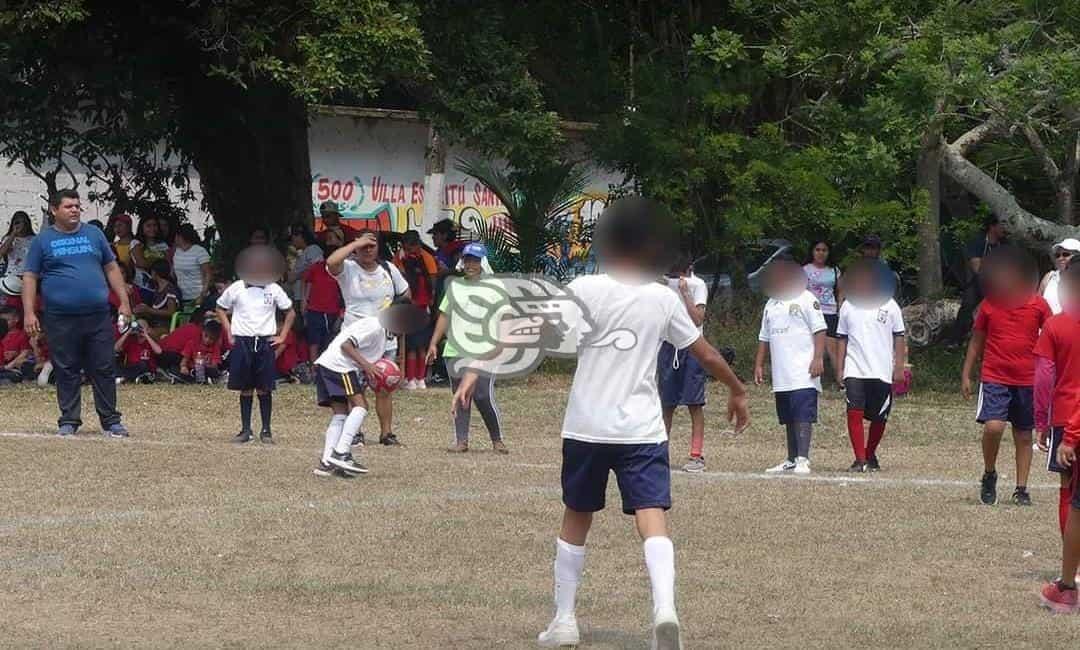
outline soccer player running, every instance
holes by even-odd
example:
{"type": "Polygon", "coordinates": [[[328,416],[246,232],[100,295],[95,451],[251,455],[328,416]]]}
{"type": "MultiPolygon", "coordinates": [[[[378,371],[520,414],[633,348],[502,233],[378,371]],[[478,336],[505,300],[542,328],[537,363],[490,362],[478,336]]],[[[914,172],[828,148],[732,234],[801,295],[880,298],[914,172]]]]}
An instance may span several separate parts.
{"type": "MultiPolygon", "coordinates": [[[[642,539],[646,566],[652,587],[654,647],[666,650],[681,648],[680,624],[676,614],[674,549],[669,535],[666,511],[671,507],[669,449],[656,382],[657,353],[663,341],[688,352],[729,389],[728,414],[739,432],[749,424],[746,390],[719,353],[704,338],[677,295],[655,280],[668,265],[673,239],[662,232],[671,217],[656,202],[631,196],[612,203],[599,219],[596,244],[605,273],[576,279],[567,286],[585,314],[568,335],[578,337],[578,359],[562,429],[563,446],[562,485],[565,508],[556,547],[554,570],[556,616],[538,638],[540,647],[576,645],[580,639],[574,604],[585,561],[587,539],[594,513],[604,508],[608,473],[614,471],[622,499],[622,512],[634,516],[636,528],[642,539]],[[634,345],[611,345],[606,342],[632,332],[634,345]]],[[[455,408],[467,408],[479,375],[471,370],[464,377],[455,396],[455,408]]]]}
{"type": "Polygon", "coordinates": [[[961,389],[965,399],[972,396],[971,376],[977,359],[982,356],[981,377],[976,420],[983,425],[982,445],[984,468],[980,492],[981,503],[992,505],[997,502],[997,480],[996,463],[1002,437],[1007,424],[1012,424],[1016,459],[1016,487],[1012,497],[1014,505],[1031,506],[1027,485],[1032,457],[1032,432],[1034,425],[1035,346],[1040,330],[1051,315],[1051,309],[1045,299],[1035,293],[1037,277],[1034,262],[1025,251],[1009,245],[1003,245],[993,250],[983,261],[981,275],[985,297],[978,308],[963,367],[961,389]]]}
{"type": "Polygon", "coordinates": [[[873,259],[862,259],[855,262],[844,277],[844,303],[840,309],[837,330],[840,341],[837,380],[845,386],[848,432],[855,459],[847,471],[857,473],[881,471],[877,453],[891,411],[893,383],[902,382],[907,353],[904,322],[900,307],[892,297],[892,289],[883,285],[880,267],[873,259]],[[870,421],[869,439],[865,436],[864,421],[870,421]]]}
{"type": "Polygon", "coordinates": [[[813,424],[817,422],[818,402],[824,365],[824,354],[827,325],[818,300],[807,288],[806,276],[795,261],[781,259],[770,262],[765,273],[765,288],[770,298],[764,307],[754,370],[755,384],[764,384],[764,366],[767,355],[770,359],[772,384],[779,423],[786,428],[787,454],[785,461],[765,471],[769,473],[791,472],[798,474],[810,474],[809,454],[813,424]]]}
{"type": "MultiPolygon", "coordinates": [[[[670,437],[674,412],[678,406],[687,406],[691,421],[691,442],[688,462],[683,467],[684,471],[695,473],[703,472],[705,468],[703,449],[705,426],[704,414],[706,378],[705,369],[687,349],[677,349],[665,341],[661,346],[658,359],[659,385],[665,428],[670,437]]],[[[684,253],[679,256],[665,278],[668,287],[676,293],[691,319],[702,333],[707,304],[708,289],[704,281],[692,274],[690,257],[684,253]]]]}

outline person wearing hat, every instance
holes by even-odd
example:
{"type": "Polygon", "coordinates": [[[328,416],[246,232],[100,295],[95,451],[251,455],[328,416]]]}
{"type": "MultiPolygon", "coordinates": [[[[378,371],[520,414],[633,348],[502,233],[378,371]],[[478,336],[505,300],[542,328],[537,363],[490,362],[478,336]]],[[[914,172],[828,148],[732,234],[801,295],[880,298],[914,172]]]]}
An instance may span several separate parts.
{"type": "MultiPolygon", "coordinates": [[[[490,285],[476,282],[486,273],[490,273],[485,245],[478,242],[470,242],[463,247],[461,261],[463,276],[451,279],[448,287],[439,304],[439,315],[427,353],[427,364],[433,364],[437,356],[438,344],[448,333],[450,326],[450,314],[454,309],[470,311],[477,305],[498,304],[502,298],[490,285]],[[462,301],[465,296],[474,297],[480,300],[462,301]]],[[[490,375],[478,381],[472,399],[486,426],[495,452],[502,454],[510,453],[503,440],[499,415],[494,399],[494,377],[490,375]]],[[[447,339],[443,350],[450,376],[452,394],[456,393],[462,378],[462,369],[469,364],[465,361],[466,354],[455,345],[453,340],[447,339]]],[[[458,408],[454,416],[455,440],[447,450],[451,453],[463,453],[468,451],[471,408],[458,408]]],[[[482,313],[473,315],[483,317],[482,313]]]]}
{"type": "Polygon", "coordinates": [[[7,298],[13,298],[21,295],[22,287],[22,276],[25,266],[27,255],[35,235],[29,216],[25,211],[16,211],[13,215],[6,234],[0,242],[0,257],[5,260],[5,270],[0,278],[0,292],[7,298]]]}
{"type": "Polygon", "coordinates": [[[353,242],[359,236],[360,232],[348,225],[341,222],[341,215],[337,204],[332,201],[325,201],[320,206],[320,217],[323,228],[315,235],[321,245],[336,248],[353,242]]]}
{"type": "MultiPolygon", "coordinates": [[[[429,314],[435,303],[435,282],[438,271],[437,263],[434,257],[423,245],[418,231],[409,229],[401,237],[402,246],[394,258],[394,263],[402,273],[409,285],[413,304],[429,314]]],[[[429,322],[428,326],[405,336],[406,353],[405,380],[404,388],[408,390],[419,389],[426,389],[426,380],[427,368],[424,356],[428,348],[433,329],[429,322]]]]}
{"type": "Polygon", "coordinates": [[[1039,287],[1040,293],[1048,303],[1054,315],[1062,313],[1062,306],[1059,291],[1060,275],[1068,266],[1073,256],[1080,252],[1080,241],[1074,238],[1067,238],[1051,246],[1051,255],[1054,268],[1043,277],[1039,287]]]}

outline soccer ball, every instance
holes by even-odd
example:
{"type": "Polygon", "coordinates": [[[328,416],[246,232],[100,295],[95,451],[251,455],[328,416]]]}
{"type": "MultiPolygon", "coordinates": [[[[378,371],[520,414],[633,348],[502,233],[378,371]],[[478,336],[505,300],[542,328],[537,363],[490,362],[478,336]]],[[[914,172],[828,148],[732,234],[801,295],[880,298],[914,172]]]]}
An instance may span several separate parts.
{"type": "Polygon", "coordinates": [[[382,380],[376,382],[372,387],[376,392],[392,392],[396,390],[400,387],[402,379],[402,374],[400,369],[396,363],[389,359],[384,358],[375,362],[375,367],[379,369],[383,376],[382,380]]]}

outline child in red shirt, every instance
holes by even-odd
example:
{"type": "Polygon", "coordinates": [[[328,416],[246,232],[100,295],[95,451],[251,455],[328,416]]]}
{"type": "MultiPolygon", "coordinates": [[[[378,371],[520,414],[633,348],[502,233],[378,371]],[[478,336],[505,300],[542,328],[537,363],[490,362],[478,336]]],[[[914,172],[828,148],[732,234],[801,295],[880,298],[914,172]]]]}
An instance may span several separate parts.
{"type": "Polygon", "coordinates": [[[203,314],[192,315],[192,321],[178,327],[159,341],[163,352],[158,359],[158,365],[169,373],[179,373],[185,349],[192,343],[200,341],[203,331],[203,314]]]}
{"type": "MultiPolygon", "coordinates": [[[[1071,471],[1072,498],[1063,537],[1062,564],[1060,578],[1044,586],[1040,595],[1041,605],[1055,613],[1070,614],[1080,611],[1077,604],[1077,570],[1080,565],[1080,492],[1077,488],[1080,480],[1080,472],[1076,466],[1077,447],[1080,442],[1080,409],[1076,409],[1074,404],[1072,413],[1065,428],[1063,437],[1057,449],[1055,462],[1071,471]]],[[[1079,319],[1074,307],[1070,317],[1075,320],[1079,319]]],[[[1070,312],[1066,308],[1065,315],[1070,312]]]]}
{"type": "MultiPolygon", "coordinates": [[[[301,343],[294,329],[290,329],[286,335],[284,343],[274,348],[275,364],[278,379],[296,383],[297,379],[293,374],[299,362],[299,350],[301,343]]],[[[279,329],[283,322],[283,316],[279,313],[277,318],[279,329]]]]}
{"type": "Polygon", "coordinates": [[[302,273],[302,305],[304,316],[305,336],[309,349],[309,357],[314,360],[324,351],[337,332],[342,303],[340,288],[335,278],[328,271],[324,259],[313,264],[302,273]]]}
{"type": "Polygon", "coordinates": [[[182,360],[180,366],[180,373],[184,380],[197,383],[197,363],[201,355],[206,382],[211,383],[220,377],[222,356],[221,324],[216,321],[208,321],[202,328],[197,339],[187,341],[182,353],[182,360]]]}
{"type": "Polygon", "coordinates": [[[118,373],[117,382],[130,381],[136,383],[152,383],[157,366],[157,357],[163,352],[159,344],[150,333],[147,322],[140,320],[135,322],[123,332],[116,330],[117,337],[114,349],[121,357],[122,364],[118,373]]]}
{"type": "Polygon", "coordinates": [[[8,306],[2,306],[0,310],[0,317],[6,325],[5,333],[0,338],[0,378],[13,382],[21,382],[24,378],[24,367],[30,359],[32,351],[29,337],[21,327],[18,309],[8,306]]]}
{"type": "Polygon", "coordinates": [[[984,258],[981,273],[986,297],[979,307],[963,367],[962,391],[966,399],[972,395],[971,375],[977,359],[982,356],[977,421],[983,425],[982,448],[984,460],[984,472],[981,482],[980,498],[985,505],[997,503],[997,483],[996,462],[1002,436],[1008,423],[1012,425],[1016,456],[1016,487],[1011,500],[1018,505],[1032,505],[1027,485],[1032,455],[1032,433],[1034,422],[1035,345],[1042,327],[1052,314],[1049,304],[1035,293],[1035,264],[1026,252],[1011,246],[999,246],[984,258]]]}
{"type": "MultiPolygon", "coordinates": [[[[402,237],[402,248],[394,260],[395,265],[399,268],[409,285],[412,303],[429,314],[429,322],[431,310],[434,305],[435,281],[438,271],[437,263],[433,255],[425,250],[417,230],[407,230],[402,237]]],[[[405,389],[425,389],[427,369],[426,355],[433,333],[433,323],[429,323],[428,327],[405,337],[406,358],[405,365],[405,389]]]]}

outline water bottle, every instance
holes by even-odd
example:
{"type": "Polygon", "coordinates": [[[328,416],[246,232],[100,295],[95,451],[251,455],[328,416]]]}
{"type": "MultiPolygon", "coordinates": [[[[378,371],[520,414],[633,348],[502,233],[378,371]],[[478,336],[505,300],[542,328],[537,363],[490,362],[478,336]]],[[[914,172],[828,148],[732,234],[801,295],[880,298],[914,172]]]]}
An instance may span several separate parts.
{"type": "Polygon", "coordinates": [[[195,379],[197,384],[202,384],[206,383],[206,371],[205,358],[202,352],[200,351],[196,353],[194,362],[195,366],[195,379]]]}

